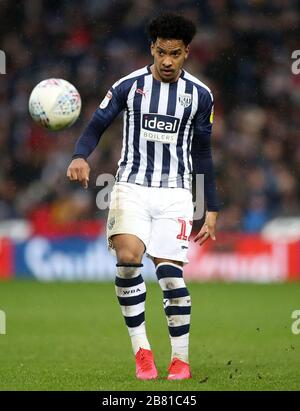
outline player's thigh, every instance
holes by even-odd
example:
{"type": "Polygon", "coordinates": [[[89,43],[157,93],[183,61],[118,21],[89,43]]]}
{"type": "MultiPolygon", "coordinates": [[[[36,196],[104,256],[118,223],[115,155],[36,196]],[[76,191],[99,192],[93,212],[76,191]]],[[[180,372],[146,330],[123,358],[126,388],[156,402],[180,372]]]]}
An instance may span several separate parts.
{"type": "Polygon", "coordinates": [[[145,251],[145,246],[143,242],[136,236],[131,234],[117,234],[110,237],[117,256],[117,260],[119,264],[126,263],[126,264],[131,263],[137,264],[141,263],[142,258],[145,251]]]}
{"type": "Polygon", "coordinates": [[[115,242],[120,249],[125,250],[129,248],[135,250],[145,249],[149,241],[151,228],[151,218],[147,208],[148,206],[142,194],[142,189],[136,185],[135,184],[123,184],[116,184],[112,193],[107,223],[107,238],[109,249],[114,252],[115,242]],[[121,240],[116,240],[117,235],[130,235],[128,242],[121,240]]]}
{"type": "Polygon", "coordinates": [[[163,207],[159,213],[152,219],[152,226],[151,235],[147,249],[147,253],[154,258],[180,262],[188,262],[187,254],[188,250],[188,240],[192,230],[193,208],[192,194],[188,190],[182,189],[169,189],[167,198],[163,202],[163,207]]]}
{"type": "Polygon", "coordinates": [[[188,249],[188,239],[190,235],[192,226],[188,218],[180,217],[182,218],[162,218],[153,220],[152,225],[151,237],[147,249],[147,253],[153,258],[187,263],[188,261],[187,255],[188,249]]]}
{"type": "Polygon", "coordinates": [[[177,265],[181,267],[183,266],[183,262],[181,261],[171,259],[161,258],[153,257],[153,261],[156,267],[160,264],[165,263],[169,263],[177,265]]]}

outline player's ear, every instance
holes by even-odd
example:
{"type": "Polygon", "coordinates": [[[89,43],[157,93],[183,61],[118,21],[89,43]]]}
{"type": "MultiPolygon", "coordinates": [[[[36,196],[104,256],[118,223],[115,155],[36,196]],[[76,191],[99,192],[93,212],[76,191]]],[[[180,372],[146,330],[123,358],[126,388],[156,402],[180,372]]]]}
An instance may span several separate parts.
{"type": "Polygon", "coordinates": [[[152,57],[153,56],[154,56],[155,43],[152,41],[150,47],[152,57]]]}
{"type": "Polygon", "coordinates": [[[188,44],[185,48],[185,59],[187,59],[190,51],[190,47],[188,44]]]}

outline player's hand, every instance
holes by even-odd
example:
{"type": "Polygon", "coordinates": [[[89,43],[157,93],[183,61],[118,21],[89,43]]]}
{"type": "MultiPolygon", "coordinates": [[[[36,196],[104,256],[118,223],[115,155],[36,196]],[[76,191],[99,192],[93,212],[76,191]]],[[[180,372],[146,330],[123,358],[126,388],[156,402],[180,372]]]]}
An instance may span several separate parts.
{"type": "Polygon", "coordinates": [[[88,163],[85,159],[81,158],[75,158],[77,159],[73,159],[68,168],[67,173],[67,177],[72,181],[77,181],[81,182],[84,188],[87,189],[88,187],[90,168],[88,163]]]}
{"type": "Polygon", "coordinates": [[[199,242],[200,246],[206,242],[208,238],[210,238],[215,241],[216,239],[216,234],[215,236],[216,228],[216,224],[218,213],[218,212],[207,211],[205,221],[201,229],[194,239],[194,242],[199,242]]]}

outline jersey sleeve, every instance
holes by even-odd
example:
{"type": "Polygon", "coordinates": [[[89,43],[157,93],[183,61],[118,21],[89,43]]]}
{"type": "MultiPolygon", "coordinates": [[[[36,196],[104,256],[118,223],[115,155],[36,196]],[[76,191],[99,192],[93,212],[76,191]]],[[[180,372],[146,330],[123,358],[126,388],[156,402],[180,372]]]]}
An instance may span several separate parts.
{"type": "Polygon", "coordinates": [[[126,106],[126,98],[124,89],[116,83],[116,85],[112,86],[94,113],[91,119],[76,143],[74,152],[72,158],[87,158],[93,151],[96,147],[103,133],[116,117],[126,106]]]}
{"type": "Polygon", "coordinates": [[[214,103],[212,94],[206,90],[203,92],[198,91],[199,96],[198,109],[194,119],[194,134],[192,144],[192,148],[193,172],[196,174],[204,174],[204,191],[207,209],[209,211],[219,211],[219,203],[216,189],[214,167],[212,158],[211,143],[211,136],[212,128],[214,103]]]}

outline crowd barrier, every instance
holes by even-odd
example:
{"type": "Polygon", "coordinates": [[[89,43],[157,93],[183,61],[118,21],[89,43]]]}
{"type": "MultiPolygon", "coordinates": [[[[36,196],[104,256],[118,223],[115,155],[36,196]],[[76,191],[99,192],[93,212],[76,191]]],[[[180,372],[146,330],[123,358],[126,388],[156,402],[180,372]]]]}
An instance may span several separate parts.
{"type": "MultiPolygon", "coordinates": [[[[187,281],[223,281],[254,282],[264,283],[300,280],[300,241],[268,241],[257,235],[218,233],[217,241],[208,241],[204,246],[200,247],[191,240],[189,248],[189,263],[184,266],[184,275],[187,281]]],[[[108,251],[105,237],[102,233],[99,237],[88,238],[81,236],[47,236],[35,235],[23,241],[16,241],[5,238],[0,238],[0,279],[23,278],[35,278],[42,281],[100,281],[113,280],[115,276],[115,257],[108,251]]],[[[145,279],[154,280],[155,276],[154,266],[151,260],[145,256],[143,260],[143,267],[142,272],[145,279]]]]}

